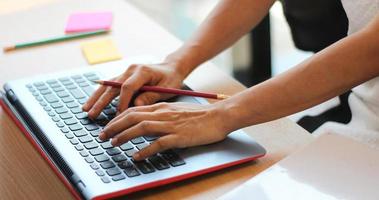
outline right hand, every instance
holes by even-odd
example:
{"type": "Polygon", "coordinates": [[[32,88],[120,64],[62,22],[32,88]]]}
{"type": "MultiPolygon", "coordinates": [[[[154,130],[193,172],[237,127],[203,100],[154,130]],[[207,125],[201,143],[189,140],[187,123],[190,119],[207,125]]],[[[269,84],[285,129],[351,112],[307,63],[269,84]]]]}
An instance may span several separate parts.
{"type": "MultiPolygon", "coordinates": [[[[83,106],[82,109],[88,113],[89,118],[95,119],[112,100],[119,95],[119,104],[117,110],[120,113],[127,109],[132,97],[142,86],[147,85],[171,88],[180,88],[185,77],[186,76],[178,72],[176,67],[168,63],[163,63],[159,64],[154,64],[150,65],[136,64],[130,65],[124,73],[117,77],[111,80],[123,83],[121,88],[114,88],[107,86],[100,86],[93,94],[83,106]]],[[[134,103],[136,106],[149,105],[154,103],[159,100],[168,99],[174,95],[150,92],[144,92],[137,96],[134,103]]]]}

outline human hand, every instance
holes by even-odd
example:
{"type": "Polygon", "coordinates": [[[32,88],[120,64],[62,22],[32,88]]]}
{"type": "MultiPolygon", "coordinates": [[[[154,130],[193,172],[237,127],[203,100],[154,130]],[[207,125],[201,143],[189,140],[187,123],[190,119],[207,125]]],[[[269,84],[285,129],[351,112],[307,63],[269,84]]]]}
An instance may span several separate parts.
{"type": "MultiPolygon", "coordinates": [[[[93,94],[83,106],[82,109],[87,112],[90,118],[95,119],[108,104],[116,97],[120,94],[118,109],[117,107],[118,113],[122,112],[127,109],[133,95],[144,85],[152,85],[173,88],[180,88],[185,77],[185,76],[178,72],[174,64],[165,63],[150,65],[141,65],[133,64],[122,74],[112,80],[124,83],[121,88],[114,88],[107,86],[100,86],[93,94]]],[[[158,100],[170,98],[172,95],[150,92],[144,92],[136,97],[134,104],[138,106],[152,104],[158,101],[158,100]]]]}
{"type": "Polygon", "coordinates": [[[99,137],[102,140],[112,139],[111,142],[113,146],[118,146],[135,138],[143,136],[161,136],[159,138],[143,149],[138,152],[133,156],[135,160],[141,160],[165,150],[175,148],[182,148],[212,143],[220,141],[226,138],[227,134],[232,131],[226,128],[221,108],[211,105],[203,105],[179,102],[177,103],[158,103],[153,105],[134,107],[128,109],[109,122],[99,137]]]}

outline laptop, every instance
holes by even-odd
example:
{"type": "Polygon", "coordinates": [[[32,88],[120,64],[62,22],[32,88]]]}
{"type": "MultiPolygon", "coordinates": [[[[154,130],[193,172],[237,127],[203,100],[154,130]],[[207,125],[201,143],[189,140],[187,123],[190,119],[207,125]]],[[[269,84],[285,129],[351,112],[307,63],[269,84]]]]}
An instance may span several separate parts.
{"type": "MultiPolygon", "coordinates": [[[[98,86],[91,81],[95,80],[112,78],[120,74],[132,63],[140,63],[145,61],[130,60],[97,65],[97,67],[79,67],[75,69],[51,74],[45,74],[29,78],[10,81],[5,84],[1,93],[0,104],[22,131],[32,144],[48,163],[65,185],[77,199],[105,199],[125,195],[137,191],[162,185],[189,178],[253,160],[265,155],[265,149],[240,130],[231,133],[224,141],[209,145],[180,149],[174,149],[159,153],[143,161],[138,162],[132,161],[132,155],[158,138],[154,137],[142,137],[136,138],[118,147],[113,147],[109,141],[102,141],[97,138],[101,130],[115,115],[115,109],[118,103],[117,99],[107,106],[96,120],[92,121],[87,118],[87,114],[81,110],[81,106],[98,86]]],[[[180,96],[172,100],[202,104],[207,104],[206,99],[180,96]]]]}

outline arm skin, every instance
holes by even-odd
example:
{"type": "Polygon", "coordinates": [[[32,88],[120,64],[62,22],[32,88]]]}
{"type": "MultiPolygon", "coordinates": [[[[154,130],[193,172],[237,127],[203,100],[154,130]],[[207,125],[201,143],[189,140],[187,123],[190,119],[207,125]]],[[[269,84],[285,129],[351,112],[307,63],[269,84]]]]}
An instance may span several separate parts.
{"type": "Polygon", "coordinates": [[[251,88],[223,102],[220,102],[218,106],[222,107],[227,118],[233,121],[227,125],[227,130],[234,130],[243,127],[269,121],[292,114],[323,102],[379,75],[379,14],[366,28],[334,44],[301,63],[292,69],[285,73],[251,88]]]}
{"type": "Polygon", "coordinates": [[[167,57],[167,61],[176,63],[183,75],[187,76],[191,71],[204,62],[210,59],[229,47],[258,24],[268,12],[275,0],[222,0],[208,16],[197,31],[190,40],[183,44],[183,46],[171,54],[167,57]]]}
{"type": "MultiPolygon", "coordinates": [[[[260,22],[263,17],[267,14],[269,9],[275,0],[222,0],[204,22],[194,36],[180,48],[168,56],[163,63],[152,65],[136,64],[132,65],[122,74],[112,80],[123,82],[122,89],[113,88],[109,88],[102,86],[95,92],[83,106],[83,110],[88,112],[89,117],[95,119],[101,112],[115,97],[120,96],[120,103],[118,107],[118,114],[126,110],[133,95],[144,85],[154,85],[171,88],[180,88],[185,77],[200,64],[208,60],[236,42],[240,37],[249,31],[260,22]]],[[[162,94],[150,92],[144,92],[137,97],[134,103],[139,106],[152,104],[160,100],[169,98],[170,96],[162,94]]]]}
{"type": "Polygon", "coordinates": [[[160,138],[134,155],[134,159],[140,160],[164,150],[172,148],[180,148],[212,143],[222,140],[231,132],[237,129],[277,119],[310,107],[342,93],[347,90],[379,75],[379,38],[377,34],[379,30],[379,16],[364,29],[340,41],[318,53],[287,72],[246,90],[226,100],[210,105],[201,105],[181,103],[168,104],[164,103],[130,108],[110,122],[100,135],[101,140],[112,138],[112,145],[120,145],[136,137],[155,134],[161,136],[160,138]]]}

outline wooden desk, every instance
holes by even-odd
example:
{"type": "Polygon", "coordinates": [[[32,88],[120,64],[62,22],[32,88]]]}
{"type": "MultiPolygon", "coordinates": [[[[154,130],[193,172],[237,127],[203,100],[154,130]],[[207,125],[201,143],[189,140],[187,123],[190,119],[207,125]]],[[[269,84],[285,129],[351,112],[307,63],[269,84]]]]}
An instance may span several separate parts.
{"type": "MultiPolygon", "coordinates": [[[[135,56],[149,54],[163,57],[178,47],[182,43],[125,1],[119,0],[77,0],[63,1],[51,0],[52,3],[45,3],[49,0],[40,0],[42,6],[37,5],[31,9],[0,16],[0,26],[8,28],[2,28],[0,46],[19,41],[36,39],[54,35],[62,34],[65,21],[70,12],[82,10],[112,10],[115,14],[115,20],[111,36],[117,43],[125,59],[135,56]]],[[[234,167],[214,173],[130,195],[128,197],[134,199],[179,199],[183,198],[198,199],[213,199],[236,187],[283,158],[300,147],[312,141],[312,136],[294,123],[285,118],[264,124],[246,128],[246,132],[261,144],[268,150],[268,155],[257,161],[234,167]]],[[[27,199],[31,197],[35,199],[68,199],[73,198],[48,166],[28,142],[7,115],[0,108],[0,199],[27,199]]],[[[62,43],[22,50],[6,54],[0,54],[0,85],[4,84],[8,80],[86,65],[79,46],[82,40],[62,43]]],[[[189,85],[195,89],[199,90],[232,94],[245,88],[229,76],[223,73],[211,64],[207,63],[196,70],[188,79],[189,85]]]]}

